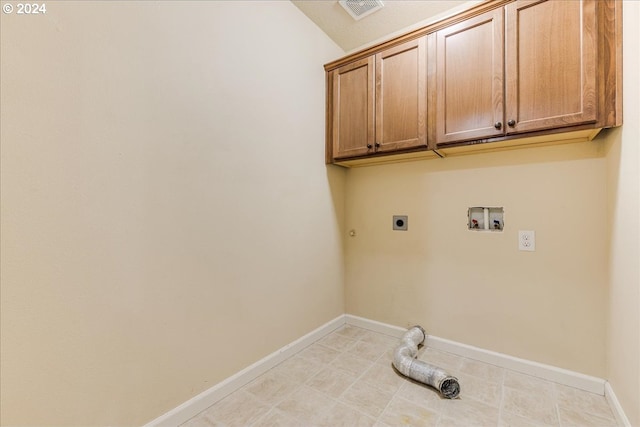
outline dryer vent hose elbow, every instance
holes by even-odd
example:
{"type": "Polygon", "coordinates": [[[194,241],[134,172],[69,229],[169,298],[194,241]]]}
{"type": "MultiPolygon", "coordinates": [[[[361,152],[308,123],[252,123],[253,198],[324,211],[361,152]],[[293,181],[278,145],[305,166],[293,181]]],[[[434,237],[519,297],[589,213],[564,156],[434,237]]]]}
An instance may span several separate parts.
{"type": "Polygon", "coordinates": [[[460,387],[458,379],[448,374],[440,368],[431,365],[416,359],[419,344],[423,343],[426,338],[425,330],[419,326],[414,326],[405,333],[394,353],[393,365],[399,372],[405,376],[435,388],[446,398],[453,399],[459,395],[460,391],[460,387]]]}

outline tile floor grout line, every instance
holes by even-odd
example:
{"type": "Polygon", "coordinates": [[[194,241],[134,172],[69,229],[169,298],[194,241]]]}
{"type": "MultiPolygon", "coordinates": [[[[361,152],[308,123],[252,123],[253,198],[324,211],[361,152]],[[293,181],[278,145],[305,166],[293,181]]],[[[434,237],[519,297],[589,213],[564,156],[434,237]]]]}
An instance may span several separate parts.
{"type": "Polygon", "coordinates": [[[558,421],[558,425],[559,427],[563,427],[563,423],[560,414],[560,408],[558,402],[556,401],[555,405],[557,421],[558,421]]]}
{"type": "Polygon", "coordinates": [[[504,370],[502,376],[502,380],[500,386],[500,398],[498,416],[498,424],[499,426],[503,418],[504,407],[505,387],[504,383],[506,375],[506,370],[504,370]]]}
{"type": "MultiPolygon", "coordinates": [[[[372,365],[363,370],[362,374],[356,375],[354,374],[355,378],[343,392],[339,394],[337,398],[330,396],[319,390],[318,391],[336,402],[336,404],[341,404],[363,415],[375,420],[377,422],[379,417],[374,417],[362,411],[348,402],[341,401],[341,399],[357,382],[363,378],[365,374],[375,363],[375,361],[370,363],[372,365]]],[[[347,350],[354,347],[358,342],[362,342],[361,338],[354,340],[348,337],[343,337],[354,342],[348,349],[334,349],[343,355],[349,355],[363,359],[365,361],[371,362],[364,358],[360,357],[348,352],[347,350]]],[[[330,363],[335,361],[338,357],[338,355],[326,364],[328,368],[335,369],[342,372],[347,372],[346,370],[339,368],[331,368],[330,363]]],[[[356,328],[364,331],[364,329],[350,325],[351,328],[356,328]]],[[[318,373],[322,372],[326,368],[321,368],[318,373]]]]}
{"type": "MultiPolygon", "coordinates": [[[[354,407],[346,403],[341,401],[340,398],[351,386],[351,385],[357,381],[359,377],[356,376],[356,380],[352,381],[350,386],[348,387],[341,393],[336,397],[332,396],[321,390],[314,389],[333,400],[334,400],[336,404],[342,404],[351,408],[362,414],[367,415],[361,411],[354,407]]],[[[316,374],[318,374],[326,369],[330,369],[335,370],[341,372],[347,372],[346,370],[339,368],[335,368],[331,366],[327,363],[325,367],[320,369],[316,374]]],[[[315,376],[308,379],[304,384],[305,385],[315,376]]],[[[346,354],[345,352],[341,352],[341,354],[346,354]]],[[[366,372],[366,370],[362,373],[366,372]]]]}
{"type": "MultiPolygon", "coordinates": [[[[370,366],[366,369],[351,383],[349,387],[343,391],[340,396],[344,396],[349,390],[353,388],[354,385],[364,378],[364,376],[368,371],[377,361],[378,360],[384,356],[384,353],[381,355],[372,362],[370,366]]],[[[379,422],[380,417],[395,395],[395,392],[394,394],[385,407],[380,413],[380,414],[374,417],[373,418],[377,421],[375,422],[379,422]]],[[[380,389],[376,387],[379,391],[380,389]]],[[[363,328],[358,328],[361,329],[363,328]]]]}
{"type": "MultiPolygon", "coordinates": [[[[258,395],[253,393],[254,392],[249,391],[247,387],[256,382],[259,378],[263,378],[266,374],[270,373],[275,374],[271,371],[279,365],[275,365],[277,366],[270,369],[251,382],[242,387],[235,392],[242,391],[246,392],[260,402],[265,404],[273,408],[274,408],[279,404],[285,399],[292,394],[301,387],[304,383],[295,387],[290,391],[286,393],[280,398],[276,400],[272,403],[265,400],[258,395]]],[[[292,377],[287,376],[289,379],[293,380],[292,377]]]]}

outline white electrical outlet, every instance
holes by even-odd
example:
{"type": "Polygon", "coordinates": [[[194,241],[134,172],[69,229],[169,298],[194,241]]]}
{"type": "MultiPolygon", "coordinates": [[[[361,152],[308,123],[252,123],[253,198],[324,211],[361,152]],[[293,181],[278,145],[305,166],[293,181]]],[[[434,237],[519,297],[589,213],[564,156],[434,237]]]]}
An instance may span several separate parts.
{"type": "Polygon", "coordinates": [[[519,238],[519,250],[524,251],[535,251],[535,231],[527,230],[519,230],[518,234],[519,238]]]}

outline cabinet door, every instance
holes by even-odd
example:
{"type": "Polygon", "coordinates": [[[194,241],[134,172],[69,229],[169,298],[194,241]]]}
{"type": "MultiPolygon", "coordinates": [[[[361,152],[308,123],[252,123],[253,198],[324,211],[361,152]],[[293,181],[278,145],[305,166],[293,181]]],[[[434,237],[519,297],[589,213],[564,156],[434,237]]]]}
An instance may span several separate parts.
{"type": "Polygon", "coordinates": [[[436,115],[436,143],[439,144],[504,135],[504,93],[503,89],[504,77],[503,49],[504,43],[504,17],[502,8],[469,19],[436,32],[436,108],[431,107],[430,112],[436,115]]]}
{"type": "Polygon", "coordinates": [[[345,158],[365,155],[374,150],[374,100],[373,96],[374,86],[374,57],[369,57],[344,66],[334,71],[333,80],[333,109],[332,113],[333,129],[333,158],[345,158]]]}
{"type": "Polygon", "coordinates": [[[376,111],[375,118],[376,122],[375,143],[376,151],[392,151],[424,146],[427,144],[426,131],[427,112],[426,105],[426,57],[425,38],[420,38],[386,50],[376,55],[376,88],[375,99],[376,111]]]}
{"type": "Polygon", "coordinates": [[[515,133],[575,125],[596,121],[596,57],[597,51],[596,0],[576,0],[571,1],[517,1],[506,6],[506,107],[507,133],[515,133]]]}

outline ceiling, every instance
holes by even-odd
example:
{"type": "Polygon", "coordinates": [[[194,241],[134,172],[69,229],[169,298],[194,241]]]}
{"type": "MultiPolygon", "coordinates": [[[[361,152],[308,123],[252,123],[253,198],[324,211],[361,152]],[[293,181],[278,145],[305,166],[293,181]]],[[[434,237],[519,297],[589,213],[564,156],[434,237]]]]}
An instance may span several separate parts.
{"type": "Polygon", "coordinates": [[[389,39],[401,32],[417,28],[449,15],[480,1],[454,0],[384,0],[384,8],[356,21],[350,16],[336,0],[290,0],[297,7],[332,39],[337,44],[347,52],[389,39]]]}

